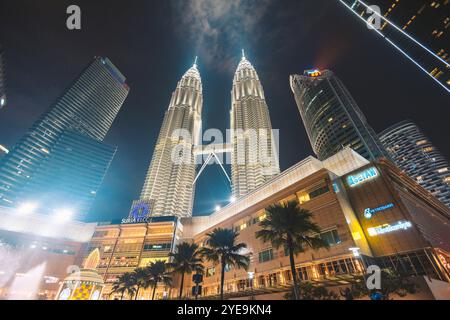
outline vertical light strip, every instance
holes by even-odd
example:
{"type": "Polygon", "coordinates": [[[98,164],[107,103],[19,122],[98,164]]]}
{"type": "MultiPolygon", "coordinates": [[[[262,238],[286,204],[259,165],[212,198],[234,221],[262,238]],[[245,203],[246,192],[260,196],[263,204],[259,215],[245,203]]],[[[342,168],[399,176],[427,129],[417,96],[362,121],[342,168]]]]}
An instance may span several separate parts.
{"type": "MultiPolygon", "coordinates": [[[[374,14],[378,16],[386,22],[393,26],[396,30],[400,32],[415,43],[428,52],[448,67],[450,67],[450,64],[446,61],[444,60],[424,45],[418,41],[413,37],[399,27],[388,19],[379,13],[375,11],[373,11],[374,14]]],[[[356,0],[368,9],[371,7],[367,5],[367,4],[360,0],[356,0]]]]}
{"type": "MultiPolygon", "coordinates": [[[[428,76],[448,92],[450,92],[450,89],[448,88],[442,83],[437,79],[430,74],[425,68],[416,61],[403,50],[392,41],[388,38],[380,31],[376,29],[372,29],[382,37],[395,48],[401,53],[418,67],[428,76]]],[[[338,0],[345,6],[354,14],[365,23],[367,24],[367,21],[355,11],[346,3],[342,0],[338,0]]]]}

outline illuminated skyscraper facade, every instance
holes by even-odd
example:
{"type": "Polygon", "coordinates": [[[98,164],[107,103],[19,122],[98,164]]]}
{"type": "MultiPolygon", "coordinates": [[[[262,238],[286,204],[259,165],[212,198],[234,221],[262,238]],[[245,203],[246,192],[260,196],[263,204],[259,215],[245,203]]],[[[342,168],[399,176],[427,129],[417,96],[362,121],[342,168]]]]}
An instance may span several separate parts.
{"type": "Polygon", "coordinates": [[[338,0],[362,20],[367,21],[377,28],[376,32],[398,51],[413,62],[446,90],[450,92],[450,13],[450,1],[445,0],[338,0]],[[376,15],[369,7],[378,6],[380,10],[380,16],[376,15]]]}
{"type": "Polygon", "coordinates": [[[186,217],[192,215],[193,200],[194,192],[195,166],[194,145],[198,145],[201,129],[201,116],[203,104],[202,84],[200,74],[195,63],[182,77],[173,93],[168,109],[165,114],[163,122],[141,194],[140,199],[134,202],[130,215],[136,218],[136,215],[169,216],[186,217]]]}
{"type": "Polygon", "coordinates": [[[250,192],[271,179],[280,172],[278,155],[276,143],[272,128],[269,112],[265,97],[263,88],[256,71],[250,62],[243,56],[235,73],[233,81],[233,86],[231,94],[230,128],[233,133],[232,138],[231,164],[232,174],[232,188],[233,196],[237,198],[242,196],[250,192]]]}
{"type": "MultiPolygon", "coordinates": [[[[53,151],[58,150],[57,158],[72,158],[70,154],[64,154],[64,149],[56,147],[58,143],[63,144],[70,149],[70,144],[65,144],[61,139],[66,136],[68,129],[97,142],[101,142],[105,137],[128,94],[129,88],[125,82],[125,78],[108,58],[96,57],[46,112],[40,118],[0,162],[0,205],[9,206],[16,206],[33,195],[26,193],[26,186],[39,185],[44,177],[36,173],[55,170],[58,168],[47,167],[52,163],[53,151]]],[[[78,150],[83,153],[78,156],[89,158],[95,156],[81,146],[78,150]]],[[[74,182],[72,187],[74,191],[80,186],[74,182]]],[[[72,165],[76,170],[76,164],[68,161],[67,166],[72,165]]],[[[110,160],[106,159],[102,166],[108,165],[110,160]]],[[[111,155],[111,150],[106,153],[111,155]]],[[[80,167],[80,175],[82,171],[80,167]]]]}
{"type": "Polygon", "coordinates": [[[5,106],[7,101],[6,96],[6,83],[5,85],[6,79],[5,65],[3,49],[0,43],[0,109],[5,106]]]}
{"type": "Polygon", "coordinates": [[[406,172],[413,179],[447,206],[450,207],[450,166],[448,162],[439,151],[415,124],[410,121],[403,121],[394,125],[382,132],[379,136],[381,141],[399,168],[406,172]]]}
{"type": "Polygon", "coordinates": [[[364,115],[342,82],[329,70],[310,70],[301,75],[292,75],[290,79],[291,87],[302,119],[305,127],[313,150],[320,160],[329,158],[346,147],[351,148],[370,161],[389,156],[384,149],[375,133],[368,123],[364,115]]]}
{"type": "Polygon", "coordinates": [[[57,213],[61,209],[71,213],[71,218],[78,220],[84,219],[88,213],[115,154],[117,148],[96,140],[72,130],[65,130],[49,152],[49,154],[35,172],[32,179],[25,184],[19,198],[26,203],[35,203],[40,204],[39,212],[49,214],[57,213]]]}

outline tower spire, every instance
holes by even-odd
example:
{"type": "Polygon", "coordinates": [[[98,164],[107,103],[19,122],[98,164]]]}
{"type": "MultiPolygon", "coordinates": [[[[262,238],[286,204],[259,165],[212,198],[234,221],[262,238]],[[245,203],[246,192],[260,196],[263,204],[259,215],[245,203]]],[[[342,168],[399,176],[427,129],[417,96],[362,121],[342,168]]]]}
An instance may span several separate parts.
{"type": "Polygon", "coordinates": [[[198,56],[195,56],[194,67],[197,67],[198,56]]]}
{"type": "Polygon", "coordinates": [[[246,59],[245,55],[245,51],[243,48],[242,50],[242,60],[246,59]]]}

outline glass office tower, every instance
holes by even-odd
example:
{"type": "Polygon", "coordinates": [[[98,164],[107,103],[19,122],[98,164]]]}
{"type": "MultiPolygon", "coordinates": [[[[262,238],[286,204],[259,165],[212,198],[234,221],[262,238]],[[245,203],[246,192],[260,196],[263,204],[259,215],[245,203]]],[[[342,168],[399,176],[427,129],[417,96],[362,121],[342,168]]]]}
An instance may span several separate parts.
{"type": "Polygon", "coordinates": [[[27,203],[40,203],[39,212],[51,214],[56,213],[60,210],[66,210],[72,213],[74,218],[80,220],[85,217],[89,210],[113,158],[117,148],[106,144],[71,130],[65,130],[54,146],[50,151],[48,156],[36,171],[33,178],[24,187],[19,197],[27,203]]]}
{"type": "Polygon", "coordinates": [[[308,70],[302,75],[292,75],[290,79],[292,90],[312,147],[319,160],[327,159],[346,147],[351,148],[370,161],[383,157],[389,157],[375,133],[368,123],[364,115],[342,82],[329,70],[322,71],[316,70],[308,70]]]}
{"type": "Polygon", "coordinates": [[[450,166],[448,162],[439,151],[423,133],[416,124],[410,121],[403,121],[390,127],[378,135],[381,141],[399,168],[406,172],[413,179],[447,206],[450,207],[450,166]]]}
{"type": "MultiPolygon", "coordinates": [[[[65,133],[68,129],[86,137],[101,142],[106,135],[129,92],[129,88],[125,82],[125,78],[108,58],[96,57],[94,59],[56,101],[41,117],[0,162],[0,206],[16,206],[33,195],[26,195],[26,188],[31,185],[46,184],[36,179],[44,179],[41,172],[47,172],[58,169],[51,167],[54,162],[50,159],[58,149],[57,157],[66,157],[70,159],[72,155],[57,147],[58,142],[64,145],[65,133]]],[[[92,157],[89,153],[83,154],[90,148],[85,149],[77,149],[81,156],[92,157]]],[[[72,189],[74,190],[79,187],[75,182],[72,189]]],[[[83,169],[74,167],[80,170],[80,175],[83,169]]]]}

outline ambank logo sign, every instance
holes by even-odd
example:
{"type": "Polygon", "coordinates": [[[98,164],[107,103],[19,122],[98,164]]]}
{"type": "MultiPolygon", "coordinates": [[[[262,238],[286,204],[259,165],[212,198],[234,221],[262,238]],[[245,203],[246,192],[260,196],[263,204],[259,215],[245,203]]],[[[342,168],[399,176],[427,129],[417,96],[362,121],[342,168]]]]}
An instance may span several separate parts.
{"type": "Polygon", "coordinates": [[[379,175],[377,169],[373,167],[359,173],[355,175],[351,175],[347,177],[347,182],[350,187],[353,187],[363,183],[378,176],[379,175]]]}

